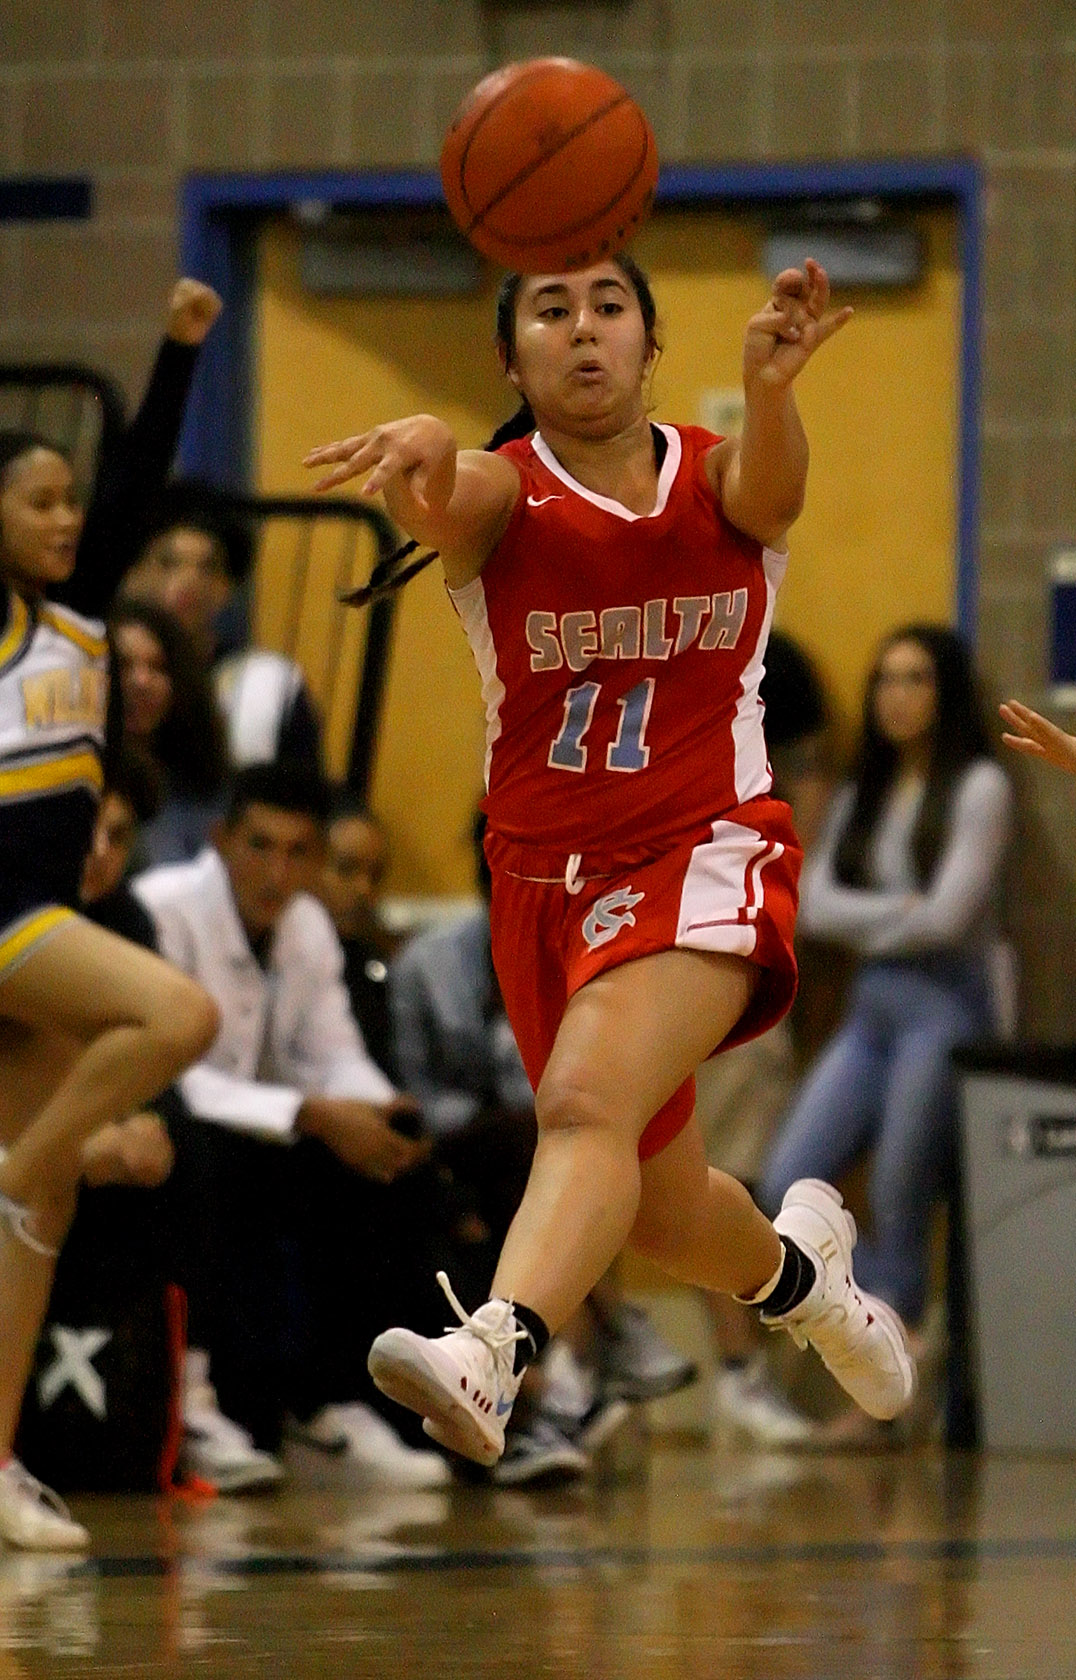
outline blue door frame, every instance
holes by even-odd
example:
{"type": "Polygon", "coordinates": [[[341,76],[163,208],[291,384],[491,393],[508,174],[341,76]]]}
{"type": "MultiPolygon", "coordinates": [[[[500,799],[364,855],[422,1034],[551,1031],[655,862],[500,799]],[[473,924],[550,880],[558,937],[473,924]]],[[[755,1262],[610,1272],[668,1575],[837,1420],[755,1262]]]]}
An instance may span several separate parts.
{"type": "MultiPolygon", "coordinates": [[[[182,189],[181,246],[183,270],[212,284],[225,300],[225,314],[205,346],[191,399],[181,452],[184,467],[231,488],[243,488],[249,454],[250,326],[254,289],[251,231],[258,222],[307,200],[336,209],[427,208],[443,204],[439,179],[434,171],[198,175],[189,178],[182,189]]],[[[955,615],[958,628],[973,641],[977,622],[981,267],[981,176],[973,160],[951,159],[772,166],[670,166],[661,171],[657,202],[665,207],[722,206],[877,196],[892,200],[944,200],[957,209],[963,289],[961,329],[956,594],[955,615]]]]}

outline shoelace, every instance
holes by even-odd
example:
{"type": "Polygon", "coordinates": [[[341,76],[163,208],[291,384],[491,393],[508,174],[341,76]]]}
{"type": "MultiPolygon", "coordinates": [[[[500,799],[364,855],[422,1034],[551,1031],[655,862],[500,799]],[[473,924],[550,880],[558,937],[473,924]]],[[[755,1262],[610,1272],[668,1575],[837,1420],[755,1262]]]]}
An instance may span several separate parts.
{"type": "Polygon", "coordinates": [[[463,1327],[488,1346],[494,1354],[499,1354],[527,1337],[527,1331],[521,1328],[510,1331],[507,1327],[510,1321],[514,1322],[512,1302],[495,1302],[487,1303],[503,1307],[499,1323],[487,1324],[479,1321],[465,1310],[457,1298],[445,1273],[441,1271],[436,1274],[436,1279],[457,1316],[459,1324],[445,1327],[445,1333],[450,1334],[463,1327]]]}
{"type": "Polygon", "coordinates": [[[50,1510],[69,1522],[73,1521],[70,1510],[60,1496],[33,1476],[19,1460],[12,1459],[4,1472],[9,1482],[13,1483],[17,1491],[30,1495],[36,1503],[50,1510]]]}

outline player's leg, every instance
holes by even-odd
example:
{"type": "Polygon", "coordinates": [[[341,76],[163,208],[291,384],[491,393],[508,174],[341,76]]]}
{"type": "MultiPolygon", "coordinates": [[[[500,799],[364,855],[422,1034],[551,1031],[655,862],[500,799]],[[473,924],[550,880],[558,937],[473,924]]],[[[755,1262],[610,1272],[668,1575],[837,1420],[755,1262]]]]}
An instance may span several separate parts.
{"type": "Polygon", "coordinates": [[[865,1411],[877,1418],[890,1418],[908,1404],[914,1391],[915,1369],[901,1321],[885,1302],[864,1293],[853,1279],[851,1258],[856,1239],[855,1223],[832,1186],[812,1177],[790,1185],[773,1225],[757,1210],[743,1187],[706,1164],[700,1131],[694,1121],[643,1167],[639,1215],[632,1236],[632,1245],[681,1280],[730,1294],[759,1308],[763,1324],[787,1330],[799,1347],[813,1346],[837,1380],[865,1411]],[[757,1219],[779,1240],[780,1261],[763,1285],[744,1288],[734,1280],[742,1273],[736,1245],[751,1228],[757,1219]]]}
{"type": "Polygon", "coordinates": [[[539,1142],[528,1186],[496,1272],[493,1299],[472,1316],[458,1309],[464,1329],[436,1342],[391,1330],[373,1345],[370,1370],[393,1397],[423,1412],[435,1438],[485,1462],[495,1461],[526,1358],[542,1348],[544,1335],[564,1322],[632,1233],[654,1258],[682,1278],[765,1305],[764,1317],[785,1327],[802,1346],[810,1342],[854,1398],[876,1416],[891,1415],[909,1399],[915,1377],[899,1323],[881,1302],[865,1303],[850,1274],[855,1227],[831,1187],[812,1180],[794,1187],[773,1226],[734,1180],[708,1170],[694,1125],[641,1169],[637,1144],[648,1122],[681,1086],[699,1060],[743,1018],[758,974],[744,959],[673,949],[632,961],[598,976],[574,996],[566,1011],[537,1095],[539,1142]]]}
{"type": "Polygon", "coordinates": [[[708,1165],[698,1124],[693,1120],[665,1149],[641,1165],[641,1194],[637,1216],[630,1235],[630,1247],[654,1261],[673,1278],[722,1294],[749,1298],[763,1289],[781,1262],[780,1242],[771,1223],[758,1209],[747,1190],[734,1178],[708,1165]]]}
{"type": "Polygon", "coordinates": [[[77,1182],[81,1144],[100,1125],[140,1108],[210,1046],[219,1024],[215,1007],[199,986],[154,954],[72,915],[25,953],[18,967],[0,976],[0,1016],[21,1026],[63,1034],[84,1046],[53,1091],[11,1147],[0,1169],[0,1193],[18,1203],[48,1196],[48,1184],[77,1182]]]}
{"type": "Polygon", "coordinates": [[[216,1029],[215,1010],[197,987],[150,953],[72,916],[30,948],[17,969],[0,978],[0,1011],[8,1018],[0,1046],[0,1087],[5,1136],[12,1141],[0,1168],[0,1475],[0,1530],[11,1543],[41,1548],[85,1544],[85,1533],[62,1514],[53,1514],[9,1458],[36,1342],[50,1294],[56,1259],[74,1212],[83,1143],[101,1125],[140,1107],[208,1046],[216,1029]],[[65,1050],[50,1072],[48,1063],[60,1044],[65,1050]],[[41,1099],[37,1112],[27,1113],[27,1098],[41,1099]]]}
{"type": "MultiPolygon", "coordinates": [[[[637,1214],[640,1192],[639,1139],[651,1118],[743,1017],[760,972],[742,957],[670,949],[605,971],[577,992],[568,1005],[536,1096],[538,1143],[523,1201],[508,1234],[493,1282],[496,1296],[525,1303],[554,1331],[569,1318],[626,1243],[637,1214]]],[[[779,1250],[761,1215],[741,1259],[743,1288],[762,1285],[772,1272],[779,1250]]]]}
{"type": "MultiPolygon", "coordinates": [[[[568,1321],[623,1246],[636,1219],[640,1190],[639,1141],[647,1125],[744,1014],[757,982],[757,969],[740,957],[671,949],[629,961],[600,974],[576,993],[566,1008],[537,1094],[538,1144],[527,1188],[502,1252],[491,1301],[470,1316],[453,1300],[465,1329],[435,1341],[402,1329],[385,1332],[373,1345],[369,1365],[376,1382],[394,1399],[422,1413],[434,1438],[482,1462],[493,1463],[503,1448],[503,1432],[525,1364],[544,1346],[545,1336],[568,1321]]],[[[780,1244],[760,1214],[745,1245],[743,1287],[761,1287],[779,1262],[780,1244]]]]}

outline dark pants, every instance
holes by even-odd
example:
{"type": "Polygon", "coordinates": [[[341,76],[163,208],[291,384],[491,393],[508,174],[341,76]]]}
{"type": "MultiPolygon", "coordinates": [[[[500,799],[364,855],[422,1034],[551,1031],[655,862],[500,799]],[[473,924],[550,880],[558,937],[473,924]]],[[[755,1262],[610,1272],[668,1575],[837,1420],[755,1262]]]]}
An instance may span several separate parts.
{"type": "Polygon", "coordinates": [[[313,1139],[280,1148],[209,1124],[194,1125],[192,1141],[177,1165],[177,1191],[188,1210],[187,1270],[191,1343],[209,1350],[211,1375],[222,1411],[249,1430],[260,1448],[278,1451],[286,1412],[306,1418],[326,1404],[360,1400],[375,1405],[412,1440],[418,1420],[376,1395],[365,1368],[370,1343],[381,1330],[402,1323],[426,1334],[439,1334],[446,1321],[444,1299],[434,1277],[441,1266],[467,1288],[469,1268],[488,1269],[488,1254],[460,1253],[454,1248],[441,1178],[434,1167],[423,1167],[386,1187],[359,1176],[313,1139]]]}

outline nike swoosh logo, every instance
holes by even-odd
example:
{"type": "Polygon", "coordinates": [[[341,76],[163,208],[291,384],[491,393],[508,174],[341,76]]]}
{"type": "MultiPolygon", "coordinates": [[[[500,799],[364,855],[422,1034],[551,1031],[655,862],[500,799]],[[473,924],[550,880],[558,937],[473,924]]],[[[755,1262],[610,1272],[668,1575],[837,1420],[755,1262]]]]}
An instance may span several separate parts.
{"type": "Polygon", "coordinates": [[[513,1402],[502,1397],[497,1401],[496,1408],[496,1416],[501,1417],[507,1415],[512,1409],[513,1402]]]}
{"type": "Polygon", "coordinates": [[[536,498],[532,495],[528,495],[527,500],[527,505],[533,507],[538,507],[550,501],[564,499],[559,495],[551,495],[540,498],[536,498]]]}

